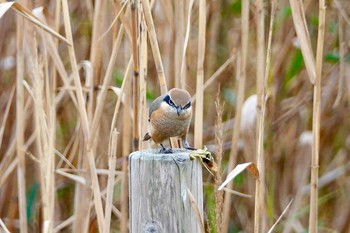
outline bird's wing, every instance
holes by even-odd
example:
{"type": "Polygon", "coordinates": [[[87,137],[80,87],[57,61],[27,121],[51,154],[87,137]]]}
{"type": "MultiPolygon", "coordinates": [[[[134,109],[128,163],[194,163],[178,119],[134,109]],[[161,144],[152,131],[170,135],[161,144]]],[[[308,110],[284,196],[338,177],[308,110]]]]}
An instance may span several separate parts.
{"type": "Polygon", "coordinates": [[[162,95],[158,97],[151,103],[149,110],[149,119],[150,119],[153,112],[159,108],[165,96],[166,95],[162,95]]]}

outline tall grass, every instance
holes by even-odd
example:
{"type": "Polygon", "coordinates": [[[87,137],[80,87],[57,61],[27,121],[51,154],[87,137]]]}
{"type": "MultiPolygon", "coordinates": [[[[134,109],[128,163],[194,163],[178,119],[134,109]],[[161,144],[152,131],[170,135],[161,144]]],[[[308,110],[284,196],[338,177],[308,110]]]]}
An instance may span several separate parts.
{"type": "MultiPolygon", "coordinates": [[[[204,174],[204,203],[206,232],[266,232],[271,228],[276,232],[350,232],[349,172],[350,134],[349,102],[350,98],[349,22],[350,3],[344,0],[326,1],[205,1],[181,0],[147,1],[90,1],[36,1],[0,2],[0,146],[0,232],[128,232],[128,184],[127,157],[132,150],[156,147],[153,143],[139,141],[147,130],[148,107],[151,100],[175,86],[187,89],[193,97],[194,115],[188,136],[189,145],[200,148],[208,147],[215,155],[219,171],[204,174]],[[227,185],[223,192],[216,189],[237,163],[255,162],[261,176],[256,180],[243,172],[227,185]]],[[[174,138],[170,143],[176,147],[178,143],[174,138]]]]}

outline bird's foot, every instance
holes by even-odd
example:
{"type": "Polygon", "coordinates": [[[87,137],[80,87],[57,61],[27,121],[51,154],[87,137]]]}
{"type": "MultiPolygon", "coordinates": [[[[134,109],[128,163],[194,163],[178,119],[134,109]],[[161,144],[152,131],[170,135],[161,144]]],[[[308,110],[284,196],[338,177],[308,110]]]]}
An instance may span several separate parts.
{"type": "Polygon", "coordinates": [[[173,152],[171,148],[164,148],[164,147],[160,149],[160,153],[163,154],[172,154],[173,152]]]}
{"type": "Polygon", "coordinates": [[[183,140],[182,143],[183,143],[183,147],[188,150],[198,150],[196,148],[190,147],[188,142],[185,140],[183,140]]]}
{"type": "Polygon", "coordinates": [[[188,146],[183,147],[188,150],[196,150],[198,149],[188,146]]]}

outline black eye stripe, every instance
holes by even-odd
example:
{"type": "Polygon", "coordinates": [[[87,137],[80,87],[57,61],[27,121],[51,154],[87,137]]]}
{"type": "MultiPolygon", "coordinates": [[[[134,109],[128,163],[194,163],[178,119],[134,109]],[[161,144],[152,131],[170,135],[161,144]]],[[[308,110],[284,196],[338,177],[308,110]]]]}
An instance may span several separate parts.
{"type": "Polygon", "coordinates": [[[164,99],[165,102],[171,106],[175,107],[175,105],[173,101],[171,100],[169,95],[167,95],[164,99]]]}
{"type": "Polygon", "coordinates": [[[190,107],[191,106],[191,102],[190,102],[184,106],[183,109],[186,109],[190,107]]]}

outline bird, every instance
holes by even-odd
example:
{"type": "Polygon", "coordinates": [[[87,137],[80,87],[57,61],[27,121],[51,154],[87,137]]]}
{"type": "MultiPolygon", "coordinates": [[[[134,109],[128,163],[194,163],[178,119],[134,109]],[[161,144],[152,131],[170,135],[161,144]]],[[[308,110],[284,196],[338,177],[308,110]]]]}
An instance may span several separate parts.
{"type": "Polygon", "coordinates": [[[187,141],[187,135],[192,117],[192,108],[191,97],[187,90],[177,88],[173,88],[165,94],[158,97],[151,103],[149,110],[149,128],[148,133],[145,134],[143,141],[147,141],[151,139],[162,147],[160,150],[160,153],[168,154],[173,153],[171,148],[165,148],[162,143],[163,141],[168,139],[171,137],[180,137],[182,141],[182,144],[185,149],[194,150],[194,148],[190,147],[187,141]]]}

